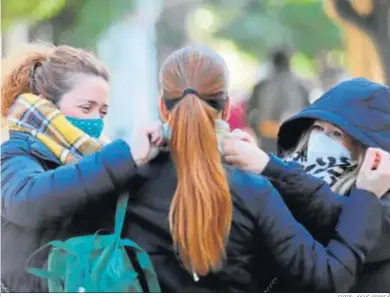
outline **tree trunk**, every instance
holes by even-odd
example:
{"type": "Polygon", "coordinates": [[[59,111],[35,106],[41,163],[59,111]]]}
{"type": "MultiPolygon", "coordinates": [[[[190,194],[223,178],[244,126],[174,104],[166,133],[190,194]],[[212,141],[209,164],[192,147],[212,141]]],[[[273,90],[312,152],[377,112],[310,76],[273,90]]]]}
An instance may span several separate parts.
{"type": "Polygon", "coordinates": [[[73,25],[76,20],[75,19],[76,16],[75,11],[75,7],[72,5],[68,5],[57,15],[49,20],[52,26],[52,39],[53,44],[58,45],[65,43],[63,39],[63,35],[67,28],[73,25]]]}
{"type": "Polygon", "coordinates": [[[98,56],[107,64],[111,72],[110,83],[110,109],[107,118],[104,132],[110,139],[121,138],[130,141],[133,133],[137,128],[158,118],[157,100],[158,96],[157,81],[157,56],[155,48],[155,24],[160,14],[160,6],[156,0],[134,0],[136,7],[129,15],[114,23],[102,34],[97,47],[98,56]]]}
{"type": "Polygon", "coordinates": [[[388,36],[388,35],[377,34],[378,36],[373,37],[375,45],[376,45],[382,65],[383,69],[386,79],[386,84],[390,86],[390,40],[388,36]]]}
{"type": "Polygon", "coordinates": [[[199,1],[193,0],[185,0],[181,1],[175,0],[165,0],[164,3],[165,4],[159,20],[156,25],[157,35],[158,63],[159,67],[170,53],[183,46],[188,42],[187,25],[187,18],[188,14],[199,1]]]}
{"type": "Polygon", "coordinates": [[[374,9],[372,13],[373,17],[373,29],[371,33],[373,41],[377,48],[380,59],[383,66],[383,70],[386,77],[386,84],[390,86],[390,22],[390,0],[372,0],[374,9]]]}
{"type": "MultiPolygon", "coordinates": [[[[353,7],[359,4],[368,4],[361,2],[358,3],[347,0],[334,0],[334,6],[337,13],[342,19],[354,25],[361,30],[364,31],[375,46],[378,54],[385,77],[384,80],[386,84],[390,84],[390,31],[389,27],[390,7],[390,0],[371,0],[369,3],[371,7],[371,12],[361,14],[353,7]]],[[[356,0],[361,1],[363,0],[356,0]]]]}

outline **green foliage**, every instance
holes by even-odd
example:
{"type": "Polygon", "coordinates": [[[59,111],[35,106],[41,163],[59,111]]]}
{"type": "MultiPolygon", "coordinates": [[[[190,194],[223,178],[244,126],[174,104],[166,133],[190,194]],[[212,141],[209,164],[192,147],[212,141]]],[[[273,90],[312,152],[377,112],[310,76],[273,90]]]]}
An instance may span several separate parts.
{"type": "Polygon", "coordinates": [[[73,12],[73,21],[65,25],[58,38],[61,43],[67,43],[76,46],[92,48],[95,46],[100,34],[114,21],[120,19],[133,8],[133,0],[116,0],[112,1],[104,0],[68,0],[66,9],[73,12]]]}
{"type": "Polygon", "coordinates": [[[322,3],[317,1],[313,2],[306,0],[306,4],[297,5],[291,2],[282,8],[281,13],[281,18],[286,27],[291,29],[292,43],[295,48],[307,55],[313,57],[321,51],[324,50],[340,49],[342,44],[341,39],[340,32],[338,28],[326,15],[323,9],[322,3]]]}
{"type": "Polygon", "coordinates": [[[208,0],[205,7],[213,12],[216,18],[217,28],[213,29],[215,37],[234,41],[240,49],[250,53],[260,58],[265,56],[268,51],[277,46],[284,45],[292,46],[295,50],[305,55],[311,60],[319,53],[324,50],[341,49],[341,40],[340,33],[337,27],[326,15],[323,9],[323,4],[321,0],[244,0],[240,1],[230,0],[208,0]]]}
{"type": "Polygon", "coordinates": [[[1,0],[1,5],[2,9],[1,16],[1,20],[2,30],[7,30],[12,23],[20,19],[27,21],[32,23],[47,19],[59,13],[64,7],[66,3],[66,0],[1,0]]]}
{"type": "Polygon", "coordinates": [[[2,8],[2,25],[5,30],[14,22],[20,18],[33,24],[37,24],[41,21],[49,21],[53,26],[55,43],[66,43],[76,46],[85,47],[93,49],[100,35],[113,21],[121,18],[132,9],[133,4],[133,0],[1,0],[2,8]]]}

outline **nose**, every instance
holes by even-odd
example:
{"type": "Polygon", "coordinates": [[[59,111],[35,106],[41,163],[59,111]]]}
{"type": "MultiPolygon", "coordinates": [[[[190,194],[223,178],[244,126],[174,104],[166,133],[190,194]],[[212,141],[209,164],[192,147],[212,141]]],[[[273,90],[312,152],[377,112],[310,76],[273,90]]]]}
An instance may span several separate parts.
{"type": "Polygon", "coordinates": [[[331,126],[325,125],[323,127],[323,133],[328,136],[331,137],[332,135],[332,130],[331,126]]]}
{"type": "Polygon", "coordinates": [[[325,128],[323,132],[325,135],[330,136],[331,136],[331,132],[330,129],[326,128],[325,128]]]}
{"type": "Polygon", "coordinates": [[[93,118],[97,118],[95,119],[99,118],[103,118],[102,117],[100,113],[99,110],[95,109],[91,114],[92,119],[93,118]]]}

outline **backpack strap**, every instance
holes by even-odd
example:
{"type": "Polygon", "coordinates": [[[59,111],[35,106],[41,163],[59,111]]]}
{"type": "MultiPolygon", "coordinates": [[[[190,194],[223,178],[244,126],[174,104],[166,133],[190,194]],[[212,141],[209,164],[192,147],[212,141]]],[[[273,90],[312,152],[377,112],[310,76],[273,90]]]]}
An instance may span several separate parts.
{"type": "Polygon", "coordinates": [[[29,257],[26,262],[26,271],[33,275],[40,278],[46,279],[49,281],[56,282],[60,280],[61,276],[61,275],[56,273],[52,271],[49,271],[45,269],[31,267],[30,264],[31,260],[39,253],[46,249],[46,248],[51,247],[57,248],[65,250],[70,254],[77,256],[77,254],[68,243],[60,241],[55,240],[48,243],[44,245],[38,249],[32,254],[29,257]]]}
{"type": "Polygon", "coordinates": [[[139,264],[145,275],[145,277],[149,290],[150,293],[157,293],[161,292],[161,289],[159,284],[157,275],[152,264],[148,255],[143,249],[134,242],[128,239],[122,239],[119,244],[123,247],[128,247],[132,248],[135,252],[137,260],[139,264]]]}
{"type": "Polygon", "coordinates": [[[130,247],[135,251],[136,257],[141,267],[145,274],[146,281],[150,292],[161,292],[161,291],[156,273],[147,253],[139,246],[134,242],[128,239],[121,239],[121,235],[126,214],[128,205],[129,193],[123,192],[120,196],[117,203],[115,218],[115,234],[118,239],[118,243],[123,247],[130,247]]]}
{"type": "Polygon", "coordinates": [[[126,214],[127,210],[128,201],[129,197],[129,193],[127,192],[122,192],[117,202],[116,209],[115,218],[115,222],[114,233],[118,239],[118,241],[121,237],[122,232],[126,214]]]}

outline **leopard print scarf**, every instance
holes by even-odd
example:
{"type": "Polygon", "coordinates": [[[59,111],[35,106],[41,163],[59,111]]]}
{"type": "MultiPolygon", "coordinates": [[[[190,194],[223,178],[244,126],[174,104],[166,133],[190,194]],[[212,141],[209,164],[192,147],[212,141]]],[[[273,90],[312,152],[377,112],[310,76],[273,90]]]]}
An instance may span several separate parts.
{"type": "Polygon", "coordinates": [[[317,177],[323,180],[327,183],[332,187],[340,180],[343,175],[352,171],[357,168],[357,162],[345,157],[336,158],[336,157],[329,156],[318,158],[313,162],[309,162],[306,157],[304,151],[293,153],[293,154],[284,158],[284,161],[289,162],[295,162],[299,164],[303,167],[305,172],[312,175],[317,177]]]}

